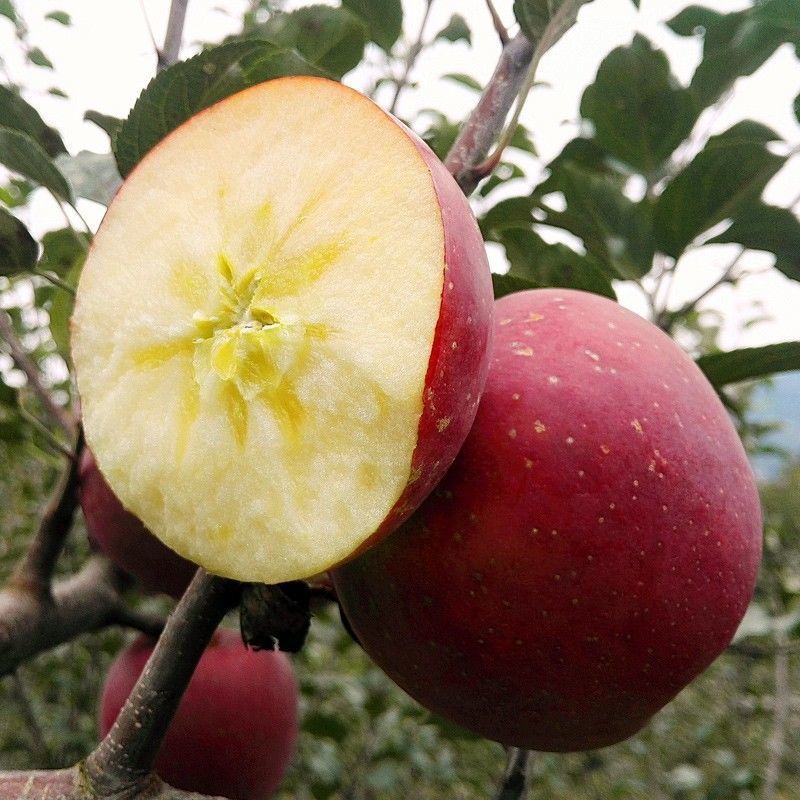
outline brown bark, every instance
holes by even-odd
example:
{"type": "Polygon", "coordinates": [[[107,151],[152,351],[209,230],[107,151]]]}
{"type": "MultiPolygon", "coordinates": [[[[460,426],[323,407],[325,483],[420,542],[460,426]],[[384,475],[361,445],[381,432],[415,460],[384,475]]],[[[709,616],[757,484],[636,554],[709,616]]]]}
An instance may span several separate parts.
{"type": "Polygon", "coordinates": [[[508,114],[524,83],[534,52],[534,45],[522,34],[517,34],[503,49],[497,65],[475,108],[460,132],[445,160],[445,165],[454,177],[466,195],[470,195],[485,175],[478,169],[502,131],[508,114]]]}

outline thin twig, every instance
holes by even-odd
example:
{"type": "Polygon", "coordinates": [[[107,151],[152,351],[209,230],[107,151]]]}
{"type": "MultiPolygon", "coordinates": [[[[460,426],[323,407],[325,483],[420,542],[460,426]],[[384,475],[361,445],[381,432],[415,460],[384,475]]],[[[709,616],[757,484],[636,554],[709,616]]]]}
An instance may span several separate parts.
{"type": "Polygon", "coordinates": [[[505,150],[511,143],[529,94],[534,85],[539,63],[546,52],[557,43],[574,20],[575,9],[570,2],[564,2],[555,13],[547,25],[535,47],[510,120],[499,140],[493,152],[483,162],[475,167],[480,177],[488,176],[498,165],[505,150]]]}
{"type": "Polygon", "coordinates": [[[158,749],[200,658],[222,618],[238,601],[239,583],[213,576],[199,569],[186,592],[171,615],[157,645],[111,730],[85,762],[85,773],[93,788],[100,796],[133,794],[148,781],[158,749]]]}
{"type": "Polygon", "coordinates": [[[158,60],[160,57],[160,49],[157,43],[151,23],[143,0],[139,0],[139,6],[148,34],[152,46],[158,60]]]}
{"type": "MultiPolygon", "coordinates": [[[[723,271],[720,277],[694,298],[675,311],[667,313],[666,308],[668,297],[664,297],[664,304],[661,311],[655,315],[656,324],[669,334],[677,320],[695,310],[700,302],[723,285],[734,283],[738,278],[736,271],[746,251],[745,247],[740,247],[739,251],[723,271]]],[[[674,276],[676,266],[669,272],[674,276]]]]}
{"type": "Polygon", "coordinates": [[[164,630],[167,621],[162,617],[158,615],[148,614],[137,611],[126,606],[120,606],[109,618],[109,624],[122,626],[137,631],[153,638],[158,638],[164,630]]]}
{"type": "Polygon", "coordinates": [[[74,425],[67,411],[55,402],[50,392],[45,386],[40,372],[24,349],[14,330],[11,318],[7,312],[0,310],[0,337],[7,343],[15,366],[25,374],[29,385],[54,421],[58,423],[69,436],[73,435],[74,425]]]}
{"type": "Polygon", "coordinates": [[[400,80],[396,83],[394,95],[389,107],[389,113],[395,113],[401,93],[408,84],[410,74],[423,47],[424,34],[434,0],[426,0],[426,5],[419,31],[417,39],[410,47],[405,62],[403,74],[400,80]]]}
{"type": "Polygon", "coordinates": [[[26,687],[18,671],[15,671],[10,677],[11,684],[13,693],[28,729],[38,760],[44,764],[48,764],[50,759],[50,751],[33,707],[26,687]]]}
{"type": "Polygon", "coordinates": [[[28,422],[36,430],[43,436],[47,443],[52,449],[56,453],[70,460],[74,459],[75,455],[42,421],[26,408],[22,401],[21,397],[18,393],[17,401],[20,414],[24,420],[28,422]]]}
{"type": "Polygon", "coordinates": [[[69,285],[55,274],[49,271],[34,270],[32,273],[46,280],[54,286],[65,291],[73,297],[74,297],[76,293],[75,288],[69,285]]]}
{"type": "Polygon", "coordinates": [[[529,764],[531,755],[530,751],[514,747],[509,747],[508,751],[506,769],[500,786],[494,800],[522,800],[527,794],[529,782],[529,764]]]}
{"type": "Polygon", "coordinates": [[[163,47],[157,52],[159,70],[177,62],[179,57],[185,21],[189,0],[172,0],[164,43],[163,47]]]}
{"type": "Polygon", "coordinates": [[[26,554],[17,565],[9,582],[9,587],[25,591],[29,591],[39,598],[49,598],[52,578],[55,565],[71,527],[78,503],[79,463],[79,454],[83,446],[82,427],[79,427],[78,438],[73,452],[74,456],[63,473],[51,499],[45,508],[37,530],[29,543],[26,554]]]}
{"type": "Polygon", "coordinates": [[[494,28],[500,40],[502,46],[507,45],[510,40],[507,28],[503,23],[496,9],[492,0],[485,0],[489,12],[491,17],[494,28]]]}
{"type": "Polygon", "coordinates": [[[789,700],[791,692],[789,668],[789,654],[786,648],[787,641],[785,636],[781,635],[776,643],[777,651],[775,655],[774,676],[774,691],[773,728],[767,745],[768,753],[768,761],[765,772],[762,800],[772,800],[776,795],[786,743],[786,732],[788,716],[789,700]]]}

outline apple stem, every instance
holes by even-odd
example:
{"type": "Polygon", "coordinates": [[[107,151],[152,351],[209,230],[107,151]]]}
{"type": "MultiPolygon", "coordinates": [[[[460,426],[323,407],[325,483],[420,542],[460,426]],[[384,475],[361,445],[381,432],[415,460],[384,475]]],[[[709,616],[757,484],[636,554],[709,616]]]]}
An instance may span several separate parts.
{"type": "Polygon", "coordinates": [[[189,587],[167,621],[166,627],[131,694],[109,733],[84,762],[84,775],[98,797],[115,796],[136,790],[151,779],[152,767],[163,738],[200,658],[222,618],[239,601],[240,585],[233,581],[210,575],[199,568],[189,587]]]}
{"type": "Polygon", "coordinates": [[[506,769],[502,781],[494,800],[521,800],[526,796],[529,784],[529,767],[531,751],[513,747],[509,747],[508,751],[506,769]]]}

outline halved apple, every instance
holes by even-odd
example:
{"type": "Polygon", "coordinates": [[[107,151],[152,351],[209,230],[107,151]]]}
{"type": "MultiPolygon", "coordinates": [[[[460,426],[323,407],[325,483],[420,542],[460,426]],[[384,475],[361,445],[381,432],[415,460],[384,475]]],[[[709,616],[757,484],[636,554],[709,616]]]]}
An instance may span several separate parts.
{"type": "Polygon", "coordinates": [[[106,479],[123,504],[169,547],[212,572],[241,580],[272,582],[308,577],[347,559],[401,523],[427,495],[451,463],[471,426],[485,379],[492,307],[491,287],[484,246],[466,199],[433,153],[407,129],[361,94],[325,79],[298,77],[264,83],[219,102],[179,127],[142,160],[113,201],[97,235],[81,277],[74,316],[72,346],[88,442],[106,479]]]}

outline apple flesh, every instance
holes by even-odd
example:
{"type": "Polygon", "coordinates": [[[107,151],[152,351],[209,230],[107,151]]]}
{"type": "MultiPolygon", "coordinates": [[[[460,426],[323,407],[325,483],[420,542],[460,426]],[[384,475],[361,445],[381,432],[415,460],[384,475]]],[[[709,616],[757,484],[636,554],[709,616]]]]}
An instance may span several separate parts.
{"type": "Polygon", "coordinates": [[[87,440],[108,483],[124,505],[170,548],[214,573],[241,580],[271,583],[309,577],[347,559],[396,527],[424,499],[452,462],[473,420],[486,374],[492,307],[491,284],[484,246],[466,199],[433,153],[402,125],[361,94],[324,78],[292,77],[267,82],[223,100],[185,123],[145,156],[115,197],[95,239],[80,279],[72,325],[72,345],[87,440]]]}
{"type": "Polygon", "coordinates": [[[751,598],[761,553],[761,521],[758,494],[745,452],[721,402],[695,364],[659,329],[607,299],[568,290],[536,290],[507,296],[496,303],[494,345],[488,380],[474,426],[451,470],[423,506],[399,531],[333,574],[343,610],[367,653],[405,690],[425,706],[463,726],[504,744],[545,751],[576,751],[611,745],[635,733],[727,646],[751,598]]]}
{"type": "Polygon", "coordinates": [[[85,448],[81,457],[79,493],[81,505],[89,538],[92,544],[109,557],[111,561],[138,580],[145,589],[152,592],[162,592],[178,598],[183,594],[197,569],[195,565],[179,556],[163,544],[147,530],[139,519],[124,508],[97,468],[93,455],[85,448]]]}
{"type": "MultiPolygon", "coordinates": [[[[290,661],[284,653],[248,650],[237,633],[220,629],[201,658],[162,743],[155,764],[155,771],[167,783],[179,789],[239,800],[263,800],[273,795],[281,782],[295,751],[298,726],[298,691],[290,661]]],[[[141,637],[117,656],[107,675],[100,700],[99,729],[102,737],[110,730],[154,648],[152,640],[141,637]]]]}

